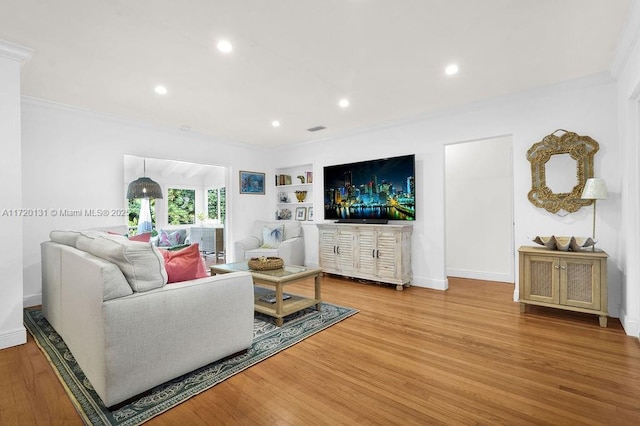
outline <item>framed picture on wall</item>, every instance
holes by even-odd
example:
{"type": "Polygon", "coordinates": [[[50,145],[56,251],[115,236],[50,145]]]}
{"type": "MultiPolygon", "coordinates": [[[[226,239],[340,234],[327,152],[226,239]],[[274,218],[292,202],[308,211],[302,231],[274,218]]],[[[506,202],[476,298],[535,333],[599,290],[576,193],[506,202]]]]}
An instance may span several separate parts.
{"type": "Polygon", "coordinates": [[[295,219],[297,220],[304,221],[306,218],[306,208],[304,207],[297,207],[296,210],[295,219]]]}
{"type": "Polygon", "coordinates": [[[240,194],[248,194],[265,195],[265,173],[245,171],[239,171],[240,194]]]}
{"type": "Polygon", "coordinates": [[[307,212],[307,219],[308,221],[312,221],[314,220],[313,213],[313,207],[308,207],[307,212]]]}

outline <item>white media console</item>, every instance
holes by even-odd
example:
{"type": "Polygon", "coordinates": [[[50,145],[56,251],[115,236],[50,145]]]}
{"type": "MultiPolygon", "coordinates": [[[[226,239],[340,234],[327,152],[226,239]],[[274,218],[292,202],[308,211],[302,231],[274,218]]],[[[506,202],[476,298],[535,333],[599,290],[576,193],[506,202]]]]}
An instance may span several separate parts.
{"type": "Polygon", "coordinates": [[[319,230],[319,263],[323,272],[380,282],[394,284],[397,290],[401,290],[410,284],[412,278],[411,263],[411,243],[412,225],[393,225],[327,223],[317,225],[319,230]]]}

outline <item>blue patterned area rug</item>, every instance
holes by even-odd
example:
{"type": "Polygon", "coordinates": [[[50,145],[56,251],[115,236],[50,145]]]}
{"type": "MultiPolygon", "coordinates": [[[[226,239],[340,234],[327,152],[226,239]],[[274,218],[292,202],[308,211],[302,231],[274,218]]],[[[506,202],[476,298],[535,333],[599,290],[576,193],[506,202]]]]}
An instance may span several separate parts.
{"type": "Polygon", "coordinates": [[[29,308],[24,310],[24,324],[40,348],[46,356],[85,423],[93,425],[139,425],[259,362],[358,312],[357,310],[323,302],[321,312],[309,308],[286,317],[283,327],[276,327],[272,318],[256,313],[254,321],[254,339],[251,348],[245,353],[213,363],[166,383],[112,411],[106,408],[75,361],[64,342],[43,316],[40,309],[29,308]]]}

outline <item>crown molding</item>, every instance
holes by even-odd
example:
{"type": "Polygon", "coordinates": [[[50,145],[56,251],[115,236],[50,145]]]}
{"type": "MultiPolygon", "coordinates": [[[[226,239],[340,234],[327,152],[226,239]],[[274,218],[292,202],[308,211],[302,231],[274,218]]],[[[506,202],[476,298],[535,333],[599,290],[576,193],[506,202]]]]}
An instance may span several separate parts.
{"type": "Polygon", "coordinates": [[[611,67],[611,74],[616,78],[620,75],[627,63],[640,37],[640,5],[636,2],[631,2],[630,7],[625,24],[620,34],[616,47],[613,61],[611,67]]]}
{"type": "Polygon", "coordinates": [[[23,62],[29,59],[32,55],[35,50],[28,48],[12,43],[0,39],[0,56],[20,62],[23,62]]]}

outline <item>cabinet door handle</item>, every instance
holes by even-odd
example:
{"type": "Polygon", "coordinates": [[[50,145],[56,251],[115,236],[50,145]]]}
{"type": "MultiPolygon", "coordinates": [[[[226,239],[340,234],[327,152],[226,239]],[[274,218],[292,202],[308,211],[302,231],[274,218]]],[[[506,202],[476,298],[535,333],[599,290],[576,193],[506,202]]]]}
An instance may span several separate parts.
{"type": "Polygon", "coordinates": [[[334,246],[333,249],[333,253],[336,254],[336,246],[334,246]]]}
{"type": "Polygon", "coordinates": [[[559,269],[559,266],[558,265],[554,265],[554,266],[555,269],[559,269]]]}
{"type": "Polygon", "coordinates": [[[336,249],[336,253],[339,254],[340,254],[339,251],[339,246],[337,246],[336,249]]]}
{"type": "Polygon", "coordinates": [[[566,266],[561,266],[561,269],[566,270],[567,269],[566,266]]]}
{"type": "Polygon", "coordinates": [[[376,258],[379,258],[379,250],[376,250],[376,258]]]}
{"type": "Polygon", "coordinates": [[[375,258],[375,249],[373,249],[372,252],[372,257],[375,258]]]}

